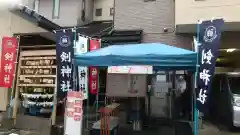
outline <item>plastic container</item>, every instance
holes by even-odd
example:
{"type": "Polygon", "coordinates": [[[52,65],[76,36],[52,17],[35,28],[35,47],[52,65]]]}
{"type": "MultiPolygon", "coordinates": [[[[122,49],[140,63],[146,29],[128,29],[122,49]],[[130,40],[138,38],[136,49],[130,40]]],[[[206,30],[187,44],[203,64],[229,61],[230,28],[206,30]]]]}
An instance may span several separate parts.
{"type": "Polygon", "coordinates": [[[59,125],[52,125],[51,130],[51,131],[50,135],[64,135],[64,128],[63,124],[59,125]]]}

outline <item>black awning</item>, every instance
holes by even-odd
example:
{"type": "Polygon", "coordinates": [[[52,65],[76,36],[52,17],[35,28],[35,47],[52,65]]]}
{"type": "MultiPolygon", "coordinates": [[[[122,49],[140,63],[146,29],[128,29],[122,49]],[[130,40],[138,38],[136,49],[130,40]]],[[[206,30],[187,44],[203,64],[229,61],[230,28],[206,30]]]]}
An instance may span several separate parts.
{"type": "Polygon", "coordinates": [[[38,33],[17,33],[13,34],[16,36],[20,36],[20,41],[19,46],[33,46],[31,47],[36,46],[34,47],[38,46],[42,46],[55,45],[55,41],[51,38],[56,36],[48,36],[54,34],[50,32],[40,32],[38,33]]]}
{"type": "MultiPolygon", "coordinates": [[[[137,43],[141,43],[142,37],[142,30],[113,30],[108,33],[104,35],[98,36],[95,37],[98,38],[102,39],[102,47],[105,47],[110,45],[119,44],[126,44],[137,43]]],[[[21,40],[20,41],[20,46],[37,46],[39,45],[44,46],[51,45],[55,44],[55,33],[49,32],[38,32],[34,33],[17,33],[14,35],[19,35],[21,40]]]]}
{"type": "Polygon", "coordinates": [[[26,19],[35,23],[40,27],[44,29],[52,32],[53,30],[57,30],[62,29],[62,27],[54,23],[43,16],[39,14],[33,10],[25,6],[19,6],[13,10],[11,11],[14,13],[26,19]]]}
{"type": "Polygon", "coordinates": [[[77,32],[81,34],[86,35],[92,37],[100,36],[110,32],[111,30],[112,32],[113,26],[113,22],[111,21],[94,21],[88,24],[83,25],[77,28],[77,32]]]}
{"type": "Polygon", "coordinates": [[[116,44],[121,44],[126,43],[130,44],[131,43],[141,43],[142,39],[142,30],[112,30],[110,33],[103,35],[100,37],[102,39],[104,47],[105,46],[116,44]]]}

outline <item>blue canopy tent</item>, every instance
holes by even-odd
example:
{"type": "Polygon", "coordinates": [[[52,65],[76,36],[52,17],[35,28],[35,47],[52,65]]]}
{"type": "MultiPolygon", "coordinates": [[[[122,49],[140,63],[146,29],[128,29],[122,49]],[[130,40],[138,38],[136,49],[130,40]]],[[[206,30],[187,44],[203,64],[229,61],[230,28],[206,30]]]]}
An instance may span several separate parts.
{"type": "MultiPolygon", "coordinates": [[[[196,52],[191,51],[180,48],[175,47],[159,43],[144,43],[140,44],[135,44],[115,45],[103,48],[93,51],[81,54],[75,54],[73,61],[75,66],[115,66],[138,65],[152,65],[156,69],[164,71],[165,70],[185,70],[196,71],[197,59],[198,56],[196,52]]],[[[198,117],[194,110],[194,116],[198,117]]],[[[197,123],[195,118],[194,126],[197,123]]],[[[193,132],[197,132],[195,128],[193,132]]]]}
{"type": "Polygon", "coordinates": [[[136,44],[118,45],[114,45],[90,52],[82,54],[75,54],[74,60],[74,64],[78,66],[114,66],[137,65],[153,65],[154,67],[158,67],[158,69],[163,70],[190,70],[195,71],[196,67],[196,63],[197,53],[192,51],[187,50],[171,46],[159,43],[144,43],[140,44],[136,44]]]}

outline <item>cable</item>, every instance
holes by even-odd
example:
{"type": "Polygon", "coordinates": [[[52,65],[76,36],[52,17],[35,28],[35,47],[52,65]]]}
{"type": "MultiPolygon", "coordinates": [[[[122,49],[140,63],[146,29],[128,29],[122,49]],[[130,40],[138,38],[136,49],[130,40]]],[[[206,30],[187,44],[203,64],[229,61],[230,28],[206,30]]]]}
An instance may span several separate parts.
{"type": "MultiPolygon", "coordinates": [[[[53,30],[54,34],[55,33],[59,31],[63,31],[64,32],[68,30],[72,30],[72,32],[73,32],[78,29],[83,28],[89,28],[85,26],[79,26],[79,27],[65,28],[66,29],[53,30]]],[[[113,26],[109,26],[111,27],[106,27],[108,28],[104,29],[97,33],[91,34],[94,35],[101,34],[103,32],[111,28],[113,28],[113,26]]]]}
{"type": "MultiPolygon", "coordinates": [[[[103,40],[96,38],[92,37],[95,35],[95,36],[102,33],[111,28],[112,30],[113,26],[109,26],[111,27],[106,27],[108,28],[104,29],[97,33],[92,34],[92,36],[88,36],[80,33],[78,33],[78,36],[80,36],[91,39],[96,40],[106,41],[107,40],[103,40]]],[[[69,30],[72,30],[72,32],[76,32],[77,29],[82,28],[86,28],[84,27],[72,27],[74,28],[69,28],[57,30],[53,30],[54,34],[55,33],[59,31],[67,32],[65,31],[69,30]]]]}
{"type": "Polygon", "coordinates": [[[100,31],[100,32],[93,34],[92,35],[92,36],[100,34],[111,28],[112,31],[113,25],[109,27],[100,31]]]}
{"type": "Polygon", "coordinates": [[[175,33],[176,29],[174,28],[170,28],[166,29],[167,31],[165,32],[147,32],[143,33],[143,35],[152,34],[166,34],[175,33]],[[167,29],[172,29],[172,31],[168,31],[169,30],[167,29]]]}

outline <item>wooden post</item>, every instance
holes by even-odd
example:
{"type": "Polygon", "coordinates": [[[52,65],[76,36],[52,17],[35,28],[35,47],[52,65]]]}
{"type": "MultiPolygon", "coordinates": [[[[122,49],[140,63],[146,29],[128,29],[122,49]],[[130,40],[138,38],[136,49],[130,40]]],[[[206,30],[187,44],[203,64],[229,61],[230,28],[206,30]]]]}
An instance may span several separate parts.
{"type": "Polygon", "coordinates": [[[15,68],[18,68],[17,72],[17,76],[14,77],[17,79],[16,87],[15,90],[16,88],[15,93],[14,99],[13,112],[12,117],[14,120],[14,126],[16,123],[16,119],[18,107],[19,101],[19,92],[20,94],[19,90],[19,86],[18,88],[19,84],[19,76],[21,71],[20,68],[22,64],[20,57],[21,59],[21,57],[21,53],[19,57],[19,62],[18,67],[15,68]]]}
{"type": "MultiPolygon", "coordinates": [[[[17,78],[18,76],[16,75],[18,70],[18,68],[17,70],[19,63],[18,65],[19,58],[19,54],[20,50],[19,52],[20,46],[19,48],[20,42],[20,37],[19,35],[17,36],[16,37],[18,41],[18,43],[16,52],[17,56],[16,54],[16,60],[14,64],[15,65],[14,74],[14,79],[13,79],[11,91],[10,98],[8,105],[10,105],[12,100],[13,100],[14,92],[16,86],[17,78]]],[[[9,106],[8,111],[8,118],[11,118],[13,109],[12,106],[9,106]]]]}
{"type": "Polygon", "coordinates": [[[57,106],[57,99],[55,98],[57,98],[54,94],[54,97],[53,106],[54,104],[51,117],[51,121],[52,125],[55,125],[56,124],[56,120],[57,106]]]}
{"type": "MultiPolygon", "coordinates": [[[[55,125],[56,124],[56,120],[57,108],[57,74],[56,73],[56,75],[55,82],[55,89],[54,94],[53,107],[52,111],[51,120],[52,125],[55,125]]],[[[56,67],[56,72],[57,73],[57,68],[56,67]]]]}

